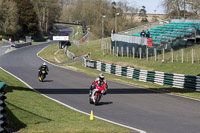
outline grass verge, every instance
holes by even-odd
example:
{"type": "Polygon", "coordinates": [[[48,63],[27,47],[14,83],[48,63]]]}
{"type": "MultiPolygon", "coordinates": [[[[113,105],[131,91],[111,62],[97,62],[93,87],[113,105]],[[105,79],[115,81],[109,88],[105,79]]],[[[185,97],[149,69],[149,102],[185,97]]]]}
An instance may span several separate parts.
{"type": "Polygon", "coordinates": [[[98,119],[94,119],[93,121],[89,120],[89,116],[77,112],[70,109],[51,100],[46,98],[30,89],[25,85],[17,79],[8,74],[1,69],[0,70],[0,80],[7,84],[6,91],[9,92],[5,95],[7,96],[6,102],[7,108],[6,106],[8,120],[7,131],[10,132],[31,133],[36,132],[46,132],[50,133],[57,132],[64,132],[75,133],[79,132],[84,133],[105,133],[109,132],[122,133],[132,132],[132,130],[126,128],[120,127],[115,125],[98,119]],[[104,125],[104,128],[101,126],[104,125]]]}
{"type": "Polygon", "coordinates": [[[63,49],[59,49],[59,44],[52,44],[54,45],[47,46],[43,51],[39,53],[39,56],[41,56],[48,61],[52,63],[56,63],[55,64],[63,62],[70,60],[72,59],[68,58],[66,54],[64,54],[64,50],[63,49]]]}

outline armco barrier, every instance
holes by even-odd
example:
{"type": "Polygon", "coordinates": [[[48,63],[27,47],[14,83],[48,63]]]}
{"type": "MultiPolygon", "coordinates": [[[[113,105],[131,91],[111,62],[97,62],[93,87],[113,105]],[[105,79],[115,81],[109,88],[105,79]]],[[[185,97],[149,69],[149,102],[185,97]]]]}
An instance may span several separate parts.
{"type": "Polygon", "coordinates": [[[10,44],[8,40],[2,38],[3,44],[10,44]]]}
{"type": "Polygon", "coordinates": [[[5,132],[5,128],[4,128],[6,124],[5,117],[5,112],[6,114],[5,108],[6,106],[4,101],[6,98],[5,93],[6,95],[6,93],[5,89],[6,85],[4,82],[0,82],[0,132],[5,132]]]}
{"type": "Polygon", "coordinates": [[[167,72],[152,71],[142,70],[129,67],[122,66],[104,63],[99,61],[89,60],[87,60],[84,56],[83,60],[83,64],[85,67],[89,67],[101,71],[108,73],[118,75],[116,76],[121,76],[126,77],[130,79],[134,79],[145,82],[149,82],[164,86],[168,86],[173,87],[184,89],[188,89],[196,91],[200,91],[200,76],[194,76],[181,74],[165,73],[167,72]]]}
{"type": "Polygon", "coordinates": [[[16,48],[20,48],[26,46],[32,45],[32,43],[30,42],[24,42],[26,43],[22,43],[14,44],[15,49],[16,48]]]}
{"type": "Polygon", "coordinates": [[[75,56],[74,53],[73,53],[68,50],[67,51],[67,55],[70,59],[74,59],[75,56]]]}

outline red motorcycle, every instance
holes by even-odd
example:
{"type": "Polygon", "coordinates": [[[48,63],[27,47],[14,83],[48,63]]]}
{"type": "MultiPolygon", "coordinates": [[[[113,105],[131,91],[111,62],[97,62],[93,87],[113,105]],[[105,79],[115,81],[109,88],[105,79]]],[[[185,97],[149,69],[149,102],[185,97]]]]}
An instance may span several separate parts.
{"type": "Polygon", "coordinates": [[[106,84],[103,84],[102,86],[98,84],[96,84],[94,90],[93,88],[92,93],[89,99],[91,105],[92,104],[94,103],[94,105],[98,105],[102,96],[102,94],[105,94],[105,89],[103,88],[106,88],[106,84]]]}

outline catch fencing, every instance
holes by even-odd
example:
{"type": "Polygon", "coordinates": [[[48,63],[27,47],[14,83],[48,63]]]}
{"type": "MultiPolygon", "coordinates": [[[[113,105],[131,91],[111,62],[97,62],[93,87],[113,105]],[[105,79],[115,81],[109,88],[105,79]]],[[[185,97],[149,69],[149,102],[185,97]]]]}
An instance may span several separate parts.
{"type": "Polygon", "coordinates": [[[84,56],[83,61],[83,65],[86,67],[92,68],[97,70],[100,71],[111,74],[116,74],[114,75],[126,77],[130,79],[133,79],[145,82],[149,82],[160,85],[164,86],[177,87],[175,88],[187,89],[195,91],[200,91],[200,76],[194,76],[181,74],[169,73],[156,71],[152,71],[142,70],[130,67],[115,65],[93,60],[87,60],[84,56]]]}

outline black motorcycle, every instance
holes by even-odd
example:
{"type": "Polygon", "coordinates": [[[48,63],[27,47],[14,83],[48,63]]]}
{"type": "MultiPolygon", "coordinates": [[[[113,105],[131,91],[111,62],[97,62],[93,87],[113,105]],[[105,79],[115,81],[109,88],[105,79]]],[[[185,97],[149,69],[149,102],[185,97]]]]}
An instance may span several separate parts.
{"type": "Polygon", "coordinates": [[[47,74],[45,70],[40,70],[38,76],[39,74],[38,78],[39,76],[39,81],[42,82],[43,82],[46,77],[47,74]]]}

